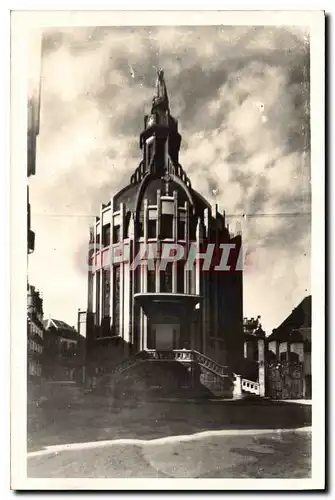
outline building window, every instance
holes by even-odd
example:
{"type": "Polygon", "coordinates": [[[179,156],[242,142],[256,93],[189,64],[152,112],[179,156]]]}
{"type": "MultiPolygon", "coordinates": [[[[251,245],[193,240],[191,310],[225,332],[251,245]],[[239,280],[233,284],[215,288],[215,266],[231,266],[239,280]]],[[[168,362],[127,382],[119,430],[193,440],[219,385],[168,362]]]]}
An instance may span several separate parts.
{"type": "Polygon", "coordinates": [[[163,239],[169,239],[173,238],[173,215],[171,214],[162,214],[161,217],[161,223],[160,238],[163,239]]]}
{"type": "Polygon", "coordinates": [[[142,266],[137,266],[137,269],[136,267],[134,275],[135,281],[135,293],[140,293],[141,291],[141,272],[142,266]]]}
{"type": "Polygon", "coordinates": [[[151,293],[155,293],[156,291],[156,271],[150,270],[148,270],[147,277],[147,292],[151,293]]]}
{"type": "Polygon", "coordinates": [[[129,236],[129,232],[131,217],[131,212],[127,212],[126,217],[125,215],[124,230],[124,238],[128,238],[129,236]]]}
{"type": "Polygon", "coordinates": [[[109,317],[110,313],[110,271],[108,270],[104,272],[103,273],[103,302],[103,317],[109,317]]]}
{"type": "Polygon", "coordinates": [[[280,353],[280,362],[285,362],[287,359],[287,352],[284,352],[280,353]]]}
{"type": "Polygon", "coordinates": [[[100,245],[100,234],[97,234],[96,237],[96,244],[99,245],[100,245]]]}
{"type": "Polygon", "coordinates": [[[185,226],[185,221],[181,220],[178,220],[178,240],[185,240],[186,238],[185,232],[186,224],[185,226]]]}
{"type": "Polygon", "coordinates": [[[120,240],[120,225],[114,225],[113,228],[113,243],[118,243],[120,240]]]}
{"type": "Polygon", "coordinates": [[[96,274],[96,319],[98,325],[100,321],[100,273],[99,270],[96,274]]]}
{"type": "Polygon", "coordinates": [[[149,168],[150,163],[154,153],[154,144],[152,139],[149,143],[149,140],[146,145],[146,153],[147,165],[149,168]]]}
{"type": "Polygon", "coordinates": [[[177,262],[177,293],[183,293],[185,292],[185,288],[184,269],[184,264],[180,262],[177,262]]]}
{"type": "Polygon", "coordinates": [[[102,245],[105,247],[110,245],[110,224],[107,224],[103,226],[102,231],[102,245]]]}
{"type": "Polygon", "coordinates": [[[120,266],[115,266],[114,269],[113,293],[113,323],[114,335],[119,335],[120,333],[120,277],[120,266]]]}
{"type": "Polygon", "coordinates": [[[160,274],[160,288],[161,292],[166,293],[172,293],[172,272],[173,268],[172,266],[172,262],[168,262],[165,271],[161,271],[160,274]]]}
{"type": "Polygon", "coordinates": [[[156,228],[157,224],[156,220],[153,220],[149,219],[148,222],[148,238],[156,238],[157,236],[157,232],[156,228]]]}
{"type": "Polygon", "coordinates": [[[138,233],[139,237],[143,237],[144,235],[144,228],[143,221],[140,221],[138,224],[138,233]]]}

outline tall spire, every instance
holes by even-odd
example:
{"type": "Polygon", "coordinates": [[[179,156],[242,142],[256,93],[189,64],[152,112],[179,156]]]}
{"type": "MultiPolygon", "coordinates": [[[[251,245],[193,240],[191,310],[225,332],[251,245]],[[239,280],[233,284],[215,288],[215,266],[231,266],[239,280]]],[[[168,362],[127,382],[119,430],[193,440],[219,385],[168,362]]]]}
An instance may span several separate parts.
{"type": "Polygon", "coordinates": [[[164,77],[164,73],[162,69],[158,69],[157,74],[156,87],[152,102],[152,108],[151,113],[154,113],[158,111],[165,111],[169,112],[169,101],[165,81],[164,77]]]}

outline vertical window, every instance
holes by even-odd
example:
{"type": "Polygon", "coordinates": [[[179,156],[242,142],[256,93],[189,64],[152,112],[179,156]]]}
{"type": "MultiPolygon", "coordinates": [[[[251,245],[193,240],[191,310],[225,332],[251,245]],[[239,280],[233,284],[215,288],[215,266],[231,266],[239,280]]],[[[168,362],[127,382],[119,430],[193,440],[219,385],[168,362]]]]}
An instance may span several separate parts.
{"type": "Polygon", "coordinates": [[[171,214],[162,214],[161,217],[161,228],[160,235],[161,239],[172,238],[173,238],[173,215],[171,214]]]}
{"type": "Polygon", "coordinates": [[[149,167],[151,161],[154,153],[154,144],[152,140],[151,142],[147,142],[146,146],[146,150],[147,166],[149,167]]]}
{"type": "Polygon", "coordinates": [[[183,293],[185,292],[185,288],[184,269],[184,263],[178,261],[177,264],[177,293],[183,293]]]}
{"type": "Polygon", "coordinates": [[[148,270],[147,277],[147,292],[152,293],[156,292],[156,271],[150,270],[148,270]]]}
{"type": "Polygon", "coordinates": [[[287,358],[287,352],[284,352],[280,353],[280,362],[285,362],[287,358]]]}
{"type": "Polygon", "coordinates": [[[157,232],[156,227],[157,223],[156,220],[149,219],[148,222],[148,238],[156,238],[157,236],[157,232]]]}
{"type": "Polygon", "coordinates": [[[118,243],[120,240],[120,225],[114,225],[113,228],[113,243],[118,243]]]}
{"type": "Polygon", "coordinates": [[[99,245],[100,245],[100,234],[97,234],[96,237],[96,244],[99,245]]]}
{"type": "Polygon", "coordinates": [[[103,316],[104,318],[109,317],[110,313],[110,270],[107,270],[103,272],[103,301],[103,316]]]}
{"type": "Polygon", "coordinates": [[[124,238],[128,238],[129,236],[129,230],[131,218],[131,212],[127,212],[126,217],[125,215],[124,230],[124,238]]]}
{"type": "Polygon", "coordinates": [[[160,271],[160,288],[161,292],[166,293],[172,293],[172,262],[168,262],[165,271],[160,271]]]}
{"type": "Polygon", "coordinates": [[[159,167],[163,167],[165,158],[165,140],[163,139],[157,139],[156,144],[156,149],[155,153],[156,157],[156,164],[157,166],[157,162],[159,167]]]}
{"type": "Polygon", "coordinates": [[[178,220],[178,226],[177,230],[178,236],[177,235],[178,240],[185,240],[186,237],[185,232],[185,221],[181,220],[178,220]]]}
{"type": "Polygon", "coordinates": [[[110,224],[107,224],[103,226],[102,231],[102,245],[105,247],[110,245],[110,224]]]}
{"type": "Polygon", "coordinates": [[[135,293],[140,293],[141,291],[141,272],[142,266],[137,266],[135,270],[134,279],[135,277],[135,293]]]}
{"type": "Polygon", "coordinates": [[[98,325],[100,322],[100,273],[99,270],[96,274],[96,319],[98,325]]]}
{"type": "Polygon", "coordinates": [[[114,304],[113,311],[113,324],[114,332],[115,336],[120,334],[120,277],[120,266],[115,266],[114,269],[113,295],[113,300],[114,304]]]}

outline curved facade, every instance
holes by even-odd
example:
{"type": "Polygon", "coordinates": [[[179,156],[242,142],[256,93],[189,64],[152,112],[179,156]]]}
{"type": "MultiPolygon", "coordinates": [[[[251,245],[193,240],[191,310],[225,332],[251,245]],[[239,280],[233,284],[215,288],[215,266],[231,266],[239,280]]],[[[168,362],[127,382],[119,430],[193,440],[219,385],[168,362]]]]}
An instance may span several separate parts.
{"type": "Polygon", "coordinates": [[[243,355],[242,271],[234,269],[241,244],[241,236],[231,237],[224,217],[193,189],[191,183],[179,161],[181,137],[178,131],[178,122],[171,116],[163,73],[160,71],[150,115],[145,117],[144,129],[140,136],[141,162],[132,175],[129,184],[103,205],[91,231],[90,248],[90,265],[88,288],[88,322],[87,327],[88,373],[95,374],[107,371],[118,360],[130,354],[149,349],[173,350],[178,349],[193,349],[211,356],[220,363],[237,362],[243,355]],[[222,242],[235,247],[230,254],[231,270],[227,272],[214,272],[212,267],[204,271],[201,260],[189,260],[190,248],[203,253],[209,243],[214,244],[214,255],[222,242]],[[178,247],[184,248],[183,255],[177,257],[178,247]]]}

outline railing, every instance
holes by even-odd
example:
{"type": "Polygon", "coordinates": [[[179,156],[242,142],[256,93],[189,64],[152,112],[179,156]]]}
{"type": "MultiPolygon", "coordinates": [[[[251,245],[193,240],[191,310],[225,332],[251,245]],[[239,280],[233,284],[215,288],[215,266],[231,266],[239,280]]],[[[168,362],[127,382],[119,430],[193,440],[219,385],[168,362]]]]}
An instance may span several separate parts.
{"type": "Polygon", "coordinates": [[[180,350],[167,351],[163,350],[148,350],[147,352],[149,357],[146,359],[154,360],[158,360],[169,361],[173,360],[181,362],[195,362],[214,373],[216,375],[223,377],[227,376],[227,367],[221,365],[216,362],[210,358],[194,350],[190,350],[182,349],[180,350]]]}
{"type": "Polygon", "coordinates": [[[241,396],[243,392],[252,393],[250,394],[260,395],[260,384],[257,382],[248,380],[243,378],[239,375],[236,375],[234,372],[233,376],[233,380],[236,391],[237,394],[241,394],[241,396]]]}
{"type": "Polygon", "coordinates": [[[154,349],[152,350],[144,350],[126,359],[113,368],[110,373],[121,373],[135,365],[139,362],[148,361],[174,361],[190,363],[194,362],[207,369],[216,375],[223,377],[227,377],[227,368],[217,363],[213,360],[197,351],[184,349],[166,350],[160,350],[154,349]]]}
{"type": "Polygon", "coordinates": [[[113,368],[110,373],[115,373],[113,374],[121,373],[126,370],[133,366],[134,366],[139,362],[149,359],[147,355],[147,351],[140,351],[140,352],[127,358],[113,368]]]}
{"type": "Polygon", "coordinates": [[[194,351],[183,349],[181,350],[171,350],[173,351],[165,350],[149,350],[145,351],[148,355],[146,359],[152,360],[169,361],[179,361],[190,362],[195,361],[194,351]]]}
{"type": "MultiPolygon", "coordinates": [[[[229,377],[228,367],[221,365],[198,351],[182,349],[168,350],[159,350],[153,349],[151,350],[144,350],[123,360],[117,365],[112,368],[108,375],[115,374],[120,374],[139,363],[146,361],[175,361],[183,363],[195,363],[212,372],[213,374],[223,378],[229,377]]],[[[235,394],[240,394],[242,397],[242,393],[250,393],[256,395],[260,395],[260,383],[246,379],[234,373],[233,372],[232,376],[235,387],[235,394]]]]}
{"type": "Polygon", "coordinates": [[[197,351],[193,351],[193,352],[195,356],[195,361],[200,365],[211,371],[215,374],[222,377],[227,376],[228,367],[219,364],[210,358],[197,351]]]}
{"type": "Polygon", "coordinates": [[[259,383],[257,382],[250,381],[246,379],[242,379],[242,391],[248,392],[257,395],[259,395],[260,392],[259,383]]]}

